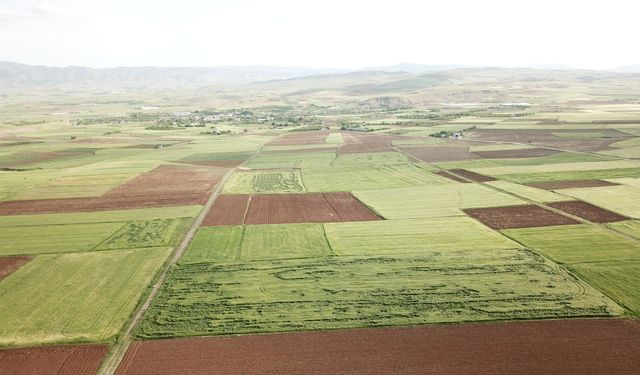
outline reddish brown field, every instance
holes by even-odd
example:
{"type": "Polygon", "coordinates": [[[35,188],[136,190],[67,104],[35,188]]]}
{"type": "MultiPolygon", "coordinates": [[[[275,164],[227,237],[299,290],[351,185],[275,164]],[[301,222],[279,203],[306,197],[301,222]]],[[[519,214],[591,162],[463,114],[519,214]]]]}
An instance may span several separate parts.
{"type": "Polygon", "coordinates": [[[513,206],[466,209],[463,210],[466,214],[478,220],[492,229],[505,229],[520,228],[539,227],[561,225],[577,224],[579,223],[575,220],[535,205],[521,205],[513,206]]]}
{"type": "Polygon", "coordinates": [[[593,222],[600,223],[604,223],[628,220],[629,218],[591,204],[583,201],[567,201],[565,202],[557,202],[549,203],[550,206],[570,214],[587,220],[593,222]]]}
{"type": "Polygon", "coordinates": [[[0,375],[30,375],[34,374],[43,375],[93,375],[95,374],[108,350],[107,345],[78,345],[76,346],[55,346],[34,348],[12,349],[8,349],[0,350],[0,375]]]}
{"type": "Polygon", "coordinates": [[[454,146],[430,146],[408,147],[402,148],[402,151],[420,160],[427,162],[436,162],[455,161],[477,159],[478,157],[468,152],[468,146],[466,145],[454,146]]]}
{"type": "Polygon", "coordinates": [[[334,192],[330,193],[279,194],[267,195],[220,195],[203,221],[203,226],[211,226],[251,224],[316,223],[350,221],[365,221],[380,220],[381,218],[365,206],[348,192],[334,192]]]}
{"type": "Polygon", "coordinates": [[[201,205],[205,203],[214,187],[225,173],[225,169],[220,168],[185,165],[165,165],[154,169],[130,180],[99,197],[4,201],[0,202],[0,215],[14,215],[48,213],[83,212],[128,209],[155,207],[166,207],[186,205],[201,205]]]}
{"type": "Polygon", "coordinates": [[[467,180],[452,174],[445,171],[439,171],[437,172],[433,172],[433,173],[446,178],[459,182],[464,183],[469,183],[471,182],[467,180]]]}
{"type": "Polygon", "coordinates": [[[61,159],[69,158],[81,155],[85,155],[80,153],[64,152],[29,152],[27,153],[17,153],[18,157],[14,160],[10,162],[4,163],[0,166],[10,168],[17,167],[21,167],[42,162],[61,159]]]}
{"type": "Polygon", "coordinates": [[[34,258],[27,256],[14,256],[10,257],[0,257],[0,280],[6,277],[13,272],[29,261],[34,258]]]}
{"type": "Polygon", "coordinates": [[[286,145],[299,145],[320,144],[324,144],[327,137],[330,133],[329,131],[303,131],[299,132],[295,132],[287,134],[272,141],[265,145],[271,146],[286,145]]]}
{"type": "Polygon", "coordinates": [[[611,186],[620,185],[618,184],[602,180],[582,180],[580,181],[556,181],[535,183],[527,184],[529,186],[541,189],[550,190],[554,190],[572,188],[579,188],[596,187],[611,186]]]}
{"type": "Polygon", "coordinates": [[[395,136],[350,132],[344,132],[342,133],[345,144],[339,147],[339,152],[344,154],[351,153],[363,153],[386,152],[391,152],[395,151],[392,145],[392,141],[396,139],[402,139],[395,136]]]}
{"type": "Polygon", "coordinates": [[[560,151],[551,149],[543,148],[528,148],[524,149],[506,150],[484,151],[477,151],[472,153],[483,158],[492,158],[496,159],[507,158],[528,158],[539,157],[543,156],[552,155],[560,152],[560,151]]]}
{"type": "Polygon", "coordinates": [[[496,179],[492,177],[484,175],[463,169],[451,169],[447,171],[455,174],[476,182],[484,182],[495,181],[496,179]]]}
{"type": "Polygon", "coordinates": [[[244,223],[244,219],[250,197],[250,195],[220,195],[217,198],[211,208],[206,215],[203,221],[202,226],[240,225],[244,223]]]}
{"type": "Polygon", "coordinates": [[[116,373],[144,375],[159,374],[216,374],[221,375],[296,374],[414,374],[479,375],[570,374],[593,375],[607,374],[628,375],[640,373],[640,325],[635,320],[619,319],[577,319],[478,324],[432,325],[403,328],[374,328],[298,333],[143,341],[133,343],[116,373]]]}

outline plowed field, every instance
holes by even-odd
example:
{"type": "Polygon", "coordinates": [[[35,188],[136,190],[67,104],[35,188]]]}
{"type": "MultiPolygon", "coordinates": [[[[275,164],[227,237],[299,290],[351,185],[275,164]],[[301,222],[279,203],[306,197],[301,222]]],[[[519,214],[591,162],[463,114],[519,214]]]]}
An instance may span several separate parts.
{"type": "Polygon", "coordinates": [[[34,374],[43,375],[94,375],[109,348],[105,345],[80,345],[78,346],[59,346],[0,350],[0,374],[5,375],[30,375],[34,374]]]}
{"type": "Polygon", "coordinates": [[[549,206],[556,208],[560,210],[593,222],[602,223],[621,221],[629,219],[626,217],[583,201],[566,201],[564,202],[554,202],[549,204],[549,206]]]}
{"type": "Polygon", "coordinates": [[[19,268],[24,264],[32,259],[32,257],[24,256],[16,256],[14,257],[0,257],[0,280],[7,276],[19,268]]]}
{"type": "Polygon", "coordinates": [[[553,190],[573,188],[601,187],[606,186],[615,186],[619,184],[603,180],[581,180],[577,181],[554,181],[534,183],[526,184],[529,186],[541,189],[549,190],[553,190]]]}
{"type": "Polygon", "coordinates": [[[576,220],[569,218],[535,205],[519,205],[515,206],[463,209],[465,213],[493,229],[504,229],[553,226],[560,225],[579,224],[576,220]]]}

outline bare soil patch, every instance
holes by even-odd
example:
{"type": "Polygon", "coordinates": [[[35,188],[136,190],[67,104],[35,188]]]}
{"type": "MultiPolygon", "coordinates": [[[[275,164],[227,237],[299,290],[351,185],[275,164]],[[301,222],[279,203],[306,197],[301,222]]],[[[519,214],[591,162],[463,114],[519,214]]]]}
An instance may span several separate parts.
{"type": "Polygon", "coordinates": [[[469,183],[471,182],[467,180],[452,174],[445,171],[438,171],[433,173],[443,177],[459,182],[464,183],[469,183]]]}
{"type": "Polygon", "coordinates": [[[508,158],[529,158],[545,156],[552,155],[562,151],[544,148],[526,148],[524,149],[505,150],[485,151],[479,151],[472,153],[483,158],[495,159],[508,158]]]}
{"type": "Polygon", "coordinates": [[[373,134],[350,132],[343,132],[342,134],[345,144],[339,147],[339,153],[362,153],[385,152],[390,152],[394,151],[392,144],[392,141],[398,139],[404,139],[406,138],[396,136],[373,134]]]}
{"type": "Polygon", "coordinates": [[[448,171],[473,181],[479,182],[483,182],[496,181],[496,179],[490,176],[488,176],[477,173],[463,169],[449,169],[451,170],[446,170],[448,171]]]}
{"type": "Polygon", "coordinates": [[[467,144],[463,145],[457,146],[430,146],[408,147],[403,147],[402,151],[420,160],[427,162],[437,162],[456,161],[478,159],[478,156],[469,153],[467,144]]]}
{"type": "Polygon", "coordinates": [[[0,374],[5,375],[29,375],[33,374],[46,375],[91,375],[95,374],[108,350],[108,346],[104,345],[71,345],[69,346],[52,346],[32,348],[8,349],[0,350],[0,374]]]}
{"type": "Polygon", "coordinates": [[[47,213],[82,212],[157,207],[165,207],[187,205],[203,205],[215,186],[224,174],[225,169],[220,168],[185,165],[163,165],[130,180],[99,197],[4,201],[0,202],[0,215],[13,215],[47,213]]]}
{"type": "Polygon", "coordinates": [[[628,319],[575,319],[502,323],[435,325],[401,328],[374,328],[227,337],[190,338],[133,342],[116,374],[212,374],[292,374],[448,374],[477,374],[481,375],[508,374],[572,374],[595,375],[606,373],[624,375],[637,374],[640,370],[640,325],[636,321],[628,319]]]}
{"type": "Polygon", "coordinates": [[[247,211],[247,206],[251,195],[230,195],[226,194],[218,196],[202,222],[202,226],[213,226],[236,225],[240,225],[244,223],[245,212],[247,211]]]}
{"type": "Polygon", "coordinates": [[[478,220],[492,229],[503,229],[522,228],[577,224],[580,223],[573,219],[535,205],[519,205],[517,206],[511,206],[484,208],[464,209],[463,211],[468,215],[478,220]]]}
{"type": "Polygon", "coordinates": [[[273,224],[296,223],[316,223],[350,221],[365,221],[378,220],[382,219],[366,207],[350,193],[340,192],[336,193],[277,194],[269,195],[253,195],[250,200],[244,223],[249,224],[273,224]]]}
{"type": "Polygon", "coordinates": [[[6,277],[13,272],[32,259],[34,257],[24,256],[14,256],[10,257],[0,257],[0,280],[6,277]]]}
{"type": "Polygon", "coordinates": [[[581,180],[577,181],[555,181],[535,183],[527,184],[529,186],[541,189],[548,190],[555,190],[571,188],[583,188],[594,187],[615,186],[619,184],[603,180],[581,180]]]}
{"type": "Polygon", "coordinates": [[[600,223],[604,223],[628,220],[629,218],[583,201],[568,201],[564,202],[553,202],[548,205],[562,211],[582,218],[592,222],[600,223]]]}

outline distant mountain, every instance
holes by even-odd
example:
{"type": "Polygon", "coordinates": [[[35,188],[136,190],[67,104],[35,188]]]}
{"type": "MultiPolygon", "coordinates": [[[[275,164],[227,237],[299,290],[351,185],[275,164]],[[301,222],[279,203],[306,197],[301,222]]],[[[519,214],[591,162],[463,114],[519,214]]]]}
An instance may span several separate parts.
{"type": "Polygon", "coordinates": [[[468,67],[461,65],[428,65],[422,64],[404,63],[400,63],[400,64],[385,66],[368,67],[361,70],[368,71],[375,71],[396,72],[419,73],[435,72],[440,71],[459,68],[468,67]]]}
{"type": "Polygon", "coordinates": [[[640,73],[640,64],[636,65],[631,65],[612,69],[612,71],[622,73],[640,73]]]}
{"type": "Polygon", "coordinates": [[[576,68],[572,66],[569,65],[557,64],[534,63],[532,63],[525,67],[532,69],[543,70],[576,70],[576,68]]]}
{"type": "Polygon", "coordinates": [[[0,61],[0,88],[46,87],[51,86],[68,86],[81,87],[86,86],[107,87],[144,88],[184,87],[195,87],[219,84],[233,84],[299,77],[313,75],[344,72],[339,70],[296,67],[254,66],[183,67],[122,67],[97,69],[82,67],[56,67],[36,66],[0,61]]]}

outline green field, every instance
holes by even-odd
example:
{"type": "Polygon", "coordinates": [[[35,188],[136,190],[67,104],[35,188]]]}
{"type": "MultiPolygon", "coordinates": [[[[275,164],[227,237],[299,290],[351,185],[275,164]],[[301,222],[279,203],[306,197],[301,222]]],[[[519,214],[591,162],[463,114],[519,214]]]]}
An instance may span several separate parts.
{"type": "Polygon", "coordinates": [[[335,152],[302,152],[298,153],[262,153],[245,165],[246,167],[254,169],[281,169],[321,167],[328,167],[336,157],[335,152]]]}
{"type": "Polygon", "coordinates": [[[387,219],[403,219],[429,217],[440,217],[465,215],[462,209],[484,207],[505,206],[523,204],[527,203],[522,200],[477,184],[455,183],[450,184],[388,189],[355,191],[353,195],[387,219]]]}
{"type": "Polygon", "coordinates": [[[411,164],[405,164],[383,165],[361,165],[339,166],[324,168],[303,169],[302,175],[304,184],[309,192],[348,191],[370,189],[378,189],[407,186],[417,186],[431,184],[448,184],[449,180],[440,177],[429,172],[424,168],[411,164]]]}
{"type": "Polygon", "coordinates": [[[580,199],[598,206],[621,214],[633,218],[640,218],[640,187],[624,185],[614,186],[574,189],[564,189],[560,192],[569,196],[580,199]]]}
{"type": "Polygon", "coordinates": [[[566,266],[592,285],[616,300],[636,314],[640,314],[640,294],[638,284],[640,277],[640,242],[620,234],[616,234],[603,228],[585,225],[507,230],[507,235],[528,247],[542,253],[557,262],[566,266]]]}
{"type": "Polygon", "coordinates": [[[325,237],[324,230],[321,224],[289,224],[287,225],[269,225],[225,227],[211,227],[201,228],[198,232],[187,251],[181,259],[181,263],[220,262],[237,262],[268,259],[284,259],[326,256],[331,255],[332,251],[325,237]]]}
{"type": "Polygon", "coordinates": [[[230,194],[293,193],[300,193],[305,192],[305,190],[299,170],[285,170],[281,171],[275,170],[267,171],[245,171],[235,172],[224,186],[223,193],[230,194]]]}
{"type": "Polygon", "coordinates": [[[28,345],[58,342],[102,342],[116,336],[138,302],[141,295],[160,266],[169,254],[168,248],[104,252],[39,256],[2,281],[0,285],[0,324],[0,345],[28,345]]]}
{"type": "Polygon", "coordinates": [[[551,263],[525,250],[511,249],[493,250],[478,249],[470,250],[428,251],[408,257],[346,257],[253,262],[234,264],[203,263],[178,266],[156,299],[137,332],[138,337],[145,338],[306,330],[392,325],[411,325],[424,323],[603,315],[620,314],[620,309],[601,294],[551,263]]]}

